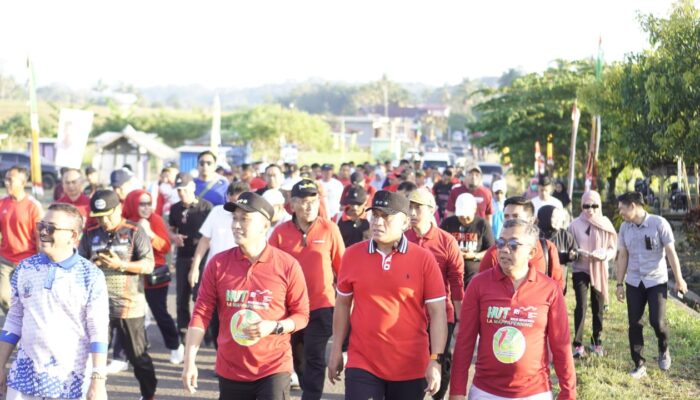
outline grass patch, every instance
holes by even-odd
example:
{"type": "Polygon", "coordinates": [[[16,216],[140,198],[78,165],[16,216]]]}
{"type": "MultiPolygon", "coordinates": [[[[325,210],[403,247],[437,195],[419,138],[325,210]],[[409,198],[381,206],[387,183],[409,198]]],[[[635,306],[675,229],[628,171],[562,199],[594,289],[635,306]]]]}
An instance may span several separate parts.
{"type": "MultiPolygon", "coordinates": [[[[666,315],[670,333],[670,342],[669,346],[673,360],[671,370],[667,373],[662,372],[656,363],[657,349],[657,340],[652,328],[648,323],[648,310],[645,316],[647,323],[644,328],[645,356],[648,376],[638,381],[631,378],[629,374],[633,366],[629,349],[627,315],[626,304],[617,302],[614,297],[615,284],[611,282],[609,311],[605,315],[602,339],[607,355],[601,358],[589,355],[584,359],[575,361],[577,380],[578,399],[700,399],[700,320],[697,315],[684,308],[676,302],[668,299],[666,315]]],[[[573,290],[569,290],[566,297],[569,313],[570,326],[573,335],[573,314],[575,303],[573,290]]],[[[592,334],[590,308],[587,314],[584,342],[589,341],[592,334]]],[[[556,376],[552,373],[553,381],[556,376]]]]}

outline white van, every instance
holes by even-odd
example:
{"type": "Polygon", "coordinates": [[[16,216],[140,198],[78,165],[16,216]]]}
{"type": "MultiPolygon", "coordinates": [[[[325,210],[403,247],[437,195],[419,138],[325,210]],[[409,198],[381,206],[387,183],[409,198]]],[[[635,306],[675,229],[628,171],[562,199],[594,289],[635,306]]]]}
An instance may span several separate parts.
{"type": "Polygon", "coordinates": [[[488,162],[479,162],[478,164],[481,169],[482,173],[481,172],[483,185],[490,188],[493,181],[494,175],[503,178],[505,177],[503,168],[500,164],[496,163],[488,162]]]}
{"type": "Polygon", "coordinates": [[[423,154],[423,168],[430,167],[438,170],[441,174],[446,167],[454,165],[456,160],[454,155],[444,152],[427,152],[423,154]]]}

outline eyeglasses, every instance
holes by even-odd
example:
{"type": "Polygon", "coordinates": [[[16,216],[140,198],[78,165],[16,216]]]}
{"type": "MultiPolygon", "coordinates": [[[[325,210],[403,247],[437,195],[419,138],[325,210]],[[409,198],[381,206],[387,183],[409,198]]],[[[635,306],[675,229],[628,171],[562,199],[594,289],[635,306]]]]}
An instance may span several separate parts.
{"type": "Polygon", "coordinates": [[[525,246],[526,244],[521,243],[514,239],[504,240],[506,239],[498,238],[495,243],[498,249],[502,249],[507,246],[508,246],[509,250],[511,251],[515,251],[517,250],[519,246],[525,246]]]}
{"type": "Polygon", "coordinates": [[[137,205],[144,207],[149,206],[149,207],[153,205],[152,204],[151,202],[141,202],[137,205]]]}
{"type": "Polygon", "coordinates": [[[201,166],[207,166],[212,165],[215,163],[212,161],[200,161],[199,164],[201,166]]]}
{"type": "Polygon", "coordinates": [[[601,206],[597,204],[585,204],[581,206],[583,207],[581,208],[586,209],[597,209],[601,206]]]}
{"type": "Polygon", "coordinates": [[[36,223],[36,228],[38,232],[42,232],[45,230],[49,235],[53,235],[56,231],[74,231],[74,229],[64,228],[59,228],[52,224],[41,221],[36,223]]]}

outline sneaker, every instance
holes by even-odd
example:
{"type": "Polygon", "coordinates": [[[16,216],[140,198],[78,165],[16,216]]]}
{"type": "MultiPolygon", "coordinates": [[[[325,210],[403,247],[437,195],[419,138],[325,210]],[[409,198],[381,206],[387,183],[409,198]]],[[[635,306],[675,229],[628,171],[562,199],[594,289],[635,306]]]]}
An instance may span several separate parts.
{"type": "Polygon", "coordinates": [[[592,345],[589,347],[589,351],[599,357],[602,357],[606,354],[602,345],[592,345]]]}
{"type": "Polygon", "coordinates": [[[300,389],[300,385],[298,376],[296,373],[292,373],[291,376],[291,380],[290,385],[292,388],[296,388],[300,389]]]}
{"type": "Polygon", "coordinates": [[[573,356],[575,359],[579,359],[585,357],[585,355],[586,355],[584,346],[578,345],[580,346],[575,346],[573,354],[573,356]]]}
{"type": "Polygon", "coordinates": [[[671,358],[669,350],[667,349],[664,353],[659,356],[658,360],[659,368],[663,371],[667,371],[670,369],[671,365],[671,358]]]}
{"type": "Polygon", "coordinates": [[[108,375],[111,374],[115,374],[126,371],[128,370],[129,366],[128,362],[126,361],[116,360],[116,359],[111,361],[108,365],[106,369],[108,375]]]}
{"type": "Polygon", "coordinates": [[[646,368],[644,365],[640,365],[630,372],[630,376],[635,379],[640,379],[648,375],[647,374],[646,368]]]}
{"type": "Polygon", "coordinates": [[[171,364],[178,365],[182,363],[184,359],[184,347],[181,343],[178,348],[179,349],[171,350],[170,358],[169,360],[171,364]]]}

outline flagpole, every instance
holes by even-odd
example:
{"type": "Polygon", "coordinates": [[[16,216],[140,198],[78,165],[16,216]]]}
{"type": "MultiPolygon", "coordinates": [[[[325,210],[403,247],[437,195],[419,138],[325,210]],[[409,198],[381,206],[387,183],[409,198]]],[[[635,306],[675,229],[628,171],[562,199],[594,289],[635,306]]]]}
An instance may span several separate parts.
{"type": "Polygon", "coordinates": [[[220,99],[217,94],[214,99],[213,108],[213,115],[211,132],[210,137],[210,147],[212,152],[218,156],[218,151],[221,144],[221,106],[220,99]]]}
{"type": "Polygon", "coordinates": [[[43,189],[41,171],[41,164],[39,150],[39,121],[36,92],[36,85],[33,64],[28,56],[27,61],[27,65],[29,77],[29,94],[31,137],[32,138],[31,147],[30,165],[32,185],[32,193],[36,196],[43,196],[43,189]]]}
{"type": "MultiPolygon", "coordinates": [[[[568,186],[567,188],[568,192],[569,199],[573,199],[574,175],[575,164],[576,148],[577,134],[580,118],[580,112],[577,107],[577,99],[575,99],[572,109],[572,128],[571,141],[569,163],[568,186]]],[[[570,202],[569,206],[570,212],[572,207],[570,202]]]]}

